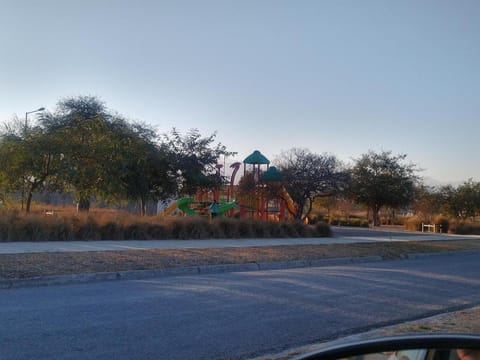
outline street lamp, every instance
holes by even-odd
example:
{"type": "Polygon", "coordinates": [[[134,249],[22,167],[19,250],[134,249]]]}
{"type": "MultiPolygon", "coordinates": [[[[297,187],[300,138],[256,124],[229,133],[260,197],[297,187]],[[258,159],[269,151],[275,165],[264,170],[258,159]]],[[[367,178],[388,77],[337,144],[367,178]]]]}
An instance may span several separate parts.
{"type": "MultiPolygon", "coordinates": [[[[34,113],[42,111],[46,110],[45,109],[44,107],[41,107],[35,110],[26,112],[25,115],[25,124],[24,131],[25,137],[27,136],[28,122],[28,115],[34,113]]],[[[25,195],[25,182],[23,185],[21,203],[21,209],[23,212],[24,207],[25,195]]]]}
{"type": "Polygon", "coordinates": [[[41,108],[31,111],[25,113],[25,130],[27,129],[28,125],[28,114],[34,113],[42,111],[46,110],[45,109],[44,107],[39,107],[41,108]]]}

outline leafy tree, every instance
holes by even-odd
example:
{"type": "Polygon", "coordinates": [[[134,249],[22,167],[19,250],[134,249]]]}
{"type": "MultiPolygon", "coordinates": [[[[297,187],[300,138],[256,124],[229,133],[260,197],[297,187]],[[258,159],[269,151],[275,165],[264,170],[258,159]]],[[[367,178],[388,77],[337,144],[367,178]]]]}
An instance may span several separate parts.
{"type": "Polygon", "coordinates": [[[143,124],[129,124],[124,121],[118,120],[114,123],[112,147],[111,153],[116,154],[116,157],[111,159],[112,162],[119,164],[113,170],[118,181],[113,183],[118,184],[119,188],[115,193],[120,194],[124,197],[131,200],[140,200],[140,206],[142,215],[146,215],[146,204],[147,200],[158,200],[169,196],[175,193],[175,180],[173,176],[173,171],[166,152],[156,142],[156,134],[154,130],[143,124]]]}
{"type": "Polygon", "coordinates": [[[102,102],[94,97],[84,96],[69,98],[59,101],[56,114],[52,116],[47,116],[42,119],[42,124],[61,149],[61,152],[64,156],[64,166],[61,178],[65,187],[71,187],[78,202],[79,210],[89,211],[91,197],[95,194],[104,194],[108,192],[109,179],[112,173],[110,165],[111,155],[109,151],[111,140],[110,123],[111,117],[102,102]]]}
{"type": "Polygon", "coordinates": [[[434,187],[430,187],[423,184],[418,184],[415,188],[415,193],[414,198],[411,204],[411,208],[415,214],[419,214],[425,216],[423,217],[432,218],[433,215],[441,213],[444,205],[444,198],[441,193],[439,189],[434,187]]]}
{"type": "Polygon", "coordinates": [[[56,113],[50,116],[45,116],[42,120],[43,125],[55,141],[64,157],[62,172],[57,183],[60,188],[73,191],[80,210],[88,211],[91,197],[96,196],[108,202],[117,202],[124,199],[133,200],[140,200],[142,214],[145,214],[147,200],[155,199],[175,193],[175,185],[170,156],[165,147],[157,144],[157,133],[145,124],[130,123],[119,115],[110,113],[98,98],[87,96],[64,99],[59,102],[56,113]]]}
{"type": "Polygon", "coordinates": [[[220,143],[215,144],[216,132],[203,138],[197,129],[192,129],[184,136],[174,128],[169,134],[164,134],[163,139],[162,148],[168,155],[176,181],[178,193],[185,194],[193,194],[199,189],[211,190],[220,186],[224,180],[217,175],[216,168],[218,161],[221,156],[232,156],[236,153],[227,151],[226,147],[220,143]]]}
{"type": "Polygon", "coordinates": [[[46,185],[47,181],[54,176],[62,165],[62,156],[52,138],[47,135],[42,127],[38,126],[26,128],[17,121],[11,124],[6,124],[4,133],[0,136],[0,169],[3,188],[7,191],[22,191],[22,207],[25,193],[25,211],[29,212],[31,207],[32,195],[46,185]]]}
{"type": "Polygon", "coordinates": [[[464,220],[469,217],[474,218],[480,210],[480,183],[470,179],[462,184],[455,188],[451,185],[443,186],[439,191],[443,199],[443,207],[446,213],[456,218],[460,218],[464,220]]]}
{"type": "Polygon", "coordinates": [[[461,205],[461,210],[460,215],[464,220],[469,217],[473,219],[477,214],[480,209],[480,182],[475,182],[471,179],[467,180],[457,188],[458,198],[461,205]]]}
{"type": "Polygon", "coordinates": [[[313,153],[306,149],[294,148],[280,154],[275,161],[277,167],[281,172],[283,176],[286,189],[297,206],[297,213],[293,215],[298,219],[304,220],[311,213],[314,202],[317,198],[333,196],[344,190],[348,184],[348,175],[340,163],[335,156],[326,154],[321,155],[313,153]]]}
{"type": "Polygon", "coordinates": [[[414,197],[415,184],[419,178],[415,175],[416,167],[414,164],[403,164],[406,154],[394,155],[389,151],[384,151],[380,153],[370,151],[356,160],[351,172],[351,186],[350,193],[354,200],[372,210],[374,226],[380,226],[379,212],[382,207],[398,208],[410,204],[414,197]]]}

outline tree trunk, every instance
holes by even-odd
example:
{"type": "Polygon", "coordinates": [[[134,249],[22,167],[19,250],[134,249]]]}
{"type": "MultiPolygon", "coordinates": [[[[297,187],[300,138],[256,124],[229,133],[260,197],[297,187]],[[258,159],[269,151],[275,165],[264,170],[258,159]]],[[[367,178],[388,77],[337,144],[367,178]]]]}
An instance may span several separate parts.
{"type": "Polygon", "coordinates": [[[79,202],[77,204],[77,212],[89,212],[90,204],[90,200],[87,198],[80,198],[79,202]]]}
{"type": "Polygon", "coordinates": [[[30,188],[27,192],[26,204],[25,208],[25,212],[28,213],[30,212],[31,202],[33,194],[32,190],[30,188]]]}
{"type": "Polygon", "coordinates": [[[140,199],[140,206],[141,216],[146,216],[146,201],[142,196],[140,199]]]}
{"type": "Polygon", "coordinates": [[[29,183],[29,186],[27,191],[27,195],[25,208],[25,212],[28,213],[30,212],[31,204],[32,199],[34,191],[37,189],[41,182],[43,182],[43,178],[42,180],[33,182],[34,183],[29,183]]]}
{"type": "Polygon", "coordinates": [[[380,220],[379,213],[380,209],[379,207],[375,207],[372,209],[373,217],[373,224],[376,228],[376,226],[380,226],[380,220]]]}

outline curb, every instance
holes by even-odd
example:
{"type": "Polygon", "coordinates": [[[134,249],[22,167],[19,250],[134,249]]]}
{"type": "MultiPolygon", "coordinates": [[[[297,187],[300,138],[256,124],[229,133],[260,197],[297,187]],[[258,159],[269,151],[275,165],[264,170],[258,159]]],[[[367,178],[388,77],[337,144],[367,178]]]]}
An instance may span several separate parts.
{"type": "Polygon", "coordinates": [[[88,273],[62,275],[44,276],[35,277],[24,279],[8,279],[0,280],[0,289],[5,289],[59,285],[77,284],[108,281],[127,280],[138,280],[172,276],[178,276],[202,274],[216,274],[234,272],[242,272],[276,270],[341,265],[383,261],[380,256],[365,256],[367,257],[349,258],[339,258],[305,261],[271,262],[258,263],[230,264],[211,265],[149,270],[131,270],[114,272],[88,273]]]}
{"type": "Polygon", "coordinates": [[[398,258],[394,259],[387,259],[380,256],[351,257],[298,261],[273,262],[208,265],[148,270],[132,270],[113,272],[70,274],[64,275],[41,276],[24,279],[6,279],[0,280],[0,289],[5,289],[59,285],[77,284],[108,281],[129,280],[138,280],[172,276],[179,276],[203,274],[216,274],[234,272],[243,272],[275,270],[316,267],[333,266],[399,260],[409,260],[420,259],[435,256],[451,256],[455,254],[462,254],[477,253],[474,251],[456,251],[454,252],[427,253],[425,254],[419,253],[405,254],[398,258]]]}

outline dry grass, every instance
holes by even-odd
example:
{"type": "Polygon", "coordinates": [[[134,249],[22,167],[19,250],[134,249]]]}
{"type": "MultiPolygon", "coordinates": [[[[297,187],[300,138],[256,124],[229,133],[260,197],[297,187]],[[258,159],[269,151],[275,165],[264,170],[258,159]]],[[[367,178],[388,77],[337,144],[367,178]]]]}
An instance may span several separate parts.
{"type": "Polygon", "coordinates": [[[176,218],[148,217],[141,217],[123,212],[102,210],[88,214],[73,214],[67,211],[60,213],[53,212],[53,216],[42,213],[23,214],[18,211],[5,210],[0,213],[0,241],[47,241],[94,240],[142,240],[231,238],[321,237],[330,236],[330,228],[327,224],[318,222],[313,227],[299,222],[275,222],[247,219],[218,218],[213,221],[203,217],[182,217],[176,218]]]}
{"type": "Polygon", "coordinates": [[[0,278],[27,278],[36,276],[81,273],[104,272],[111,272],[127,270],[138,270],[207,265],[304,260],[310,260],[347,257],[380,256],[386,259],[400,258],[403,254],[418,253],[429,253],[464,250],[480,250],[480,240],[463,240],[460,241],[398,242],[345,244],[281,246],[236,248],[194,249],[184,249],[166,250],[162,249],[119,251],[49,253],[17,254],[0,254],[0,278]]]}
{"type": "Polygon", "coordinates": [[[439,315],[429,318],[411,322],[410,322],[381,330],[382,335],[395,335],[415,333],[457,333],[480,334],[480,307],[475,307],[475,308],[439,315]]]}

